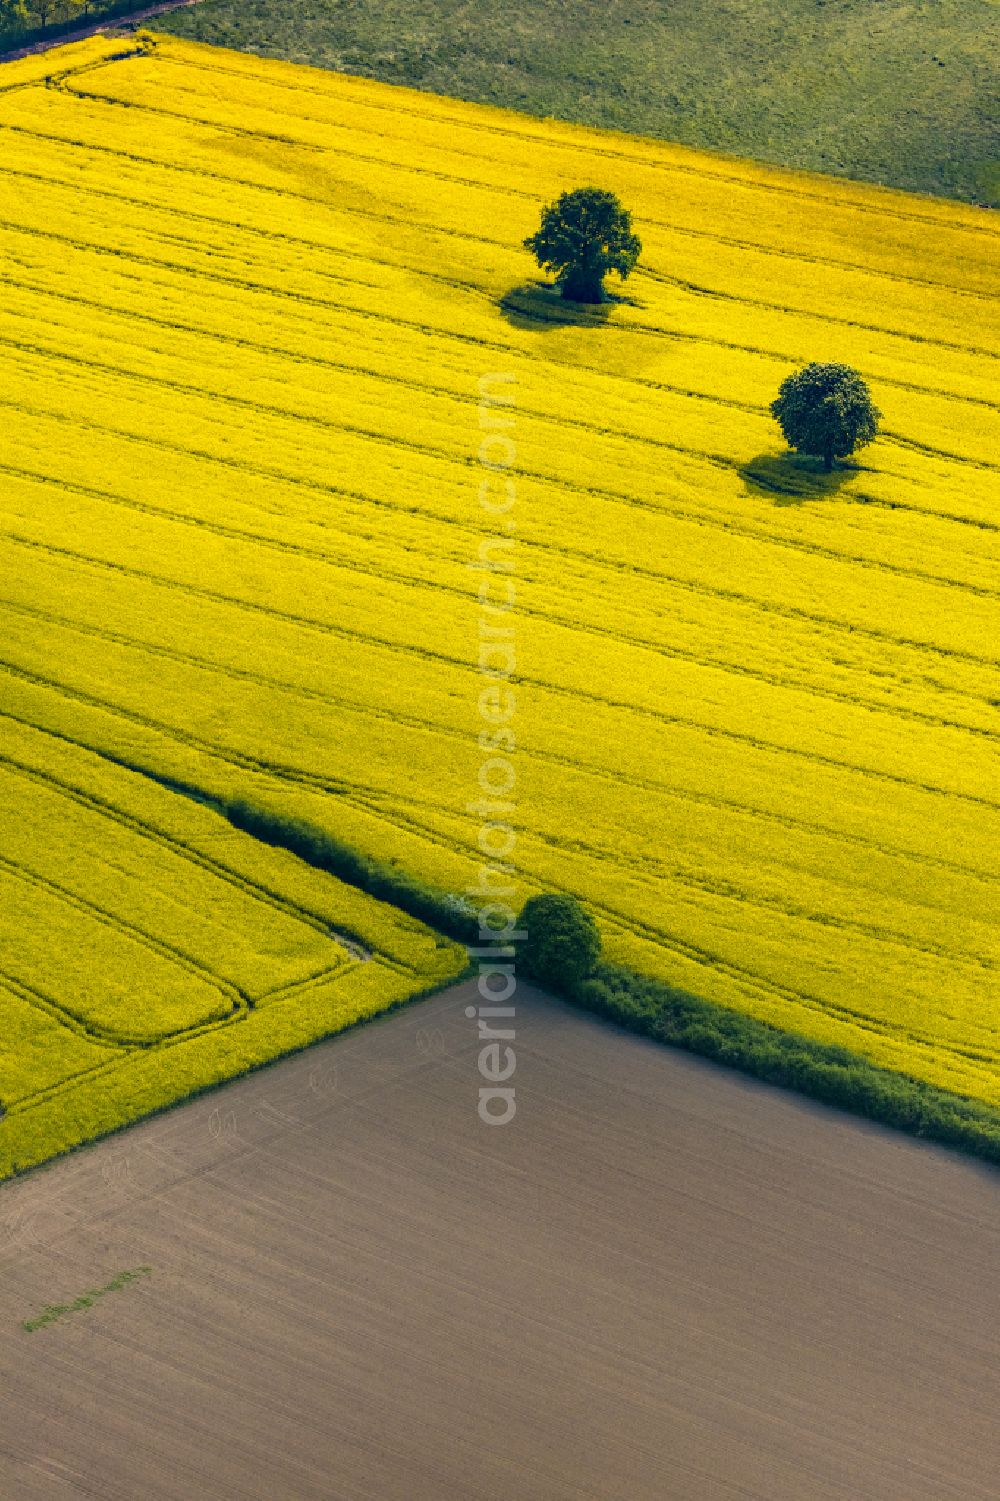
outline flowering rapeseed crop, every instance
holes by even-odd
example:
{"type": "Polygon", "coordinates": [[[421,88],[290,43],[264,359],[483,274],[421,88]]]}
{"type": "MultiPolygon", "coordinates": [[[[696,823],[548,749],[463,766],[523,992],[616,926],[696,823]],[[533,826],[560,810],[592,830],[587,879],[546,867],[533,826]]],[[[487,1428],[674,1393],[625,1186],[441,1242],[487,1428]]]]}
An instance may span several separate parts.
{"type": "Polygon", "coordinates": [[[0,1095],[5,1111],[0,1138],[0,1177],[134,1116],[365,1017],[455,974],[464,961],[457,946],[443,944],[416,922],[286,854],[236,831],[216,813],[44,727],[36,728],[13,699],[6,698],[0,720],[0,795],[4,809],[4,838],[0,861],[0,1007],[4,1045],[0,1055],[0,1095]]]}
{"type": "MultiPolygon", "coordinates": [[[[218,796],[251,795],[455,892],[475,880],[476,618],[478,379],[494,369],[516,375],[519,851],[525,888],[576,891],[599,918],[612,956],[717,1001],[959,1092],[998,1104],[1000,781],[997,776],[1000,477],[996,451],[996,227],[978,210],[754,166],[166,40],[147,56],[120,57],[98,39],[0,73],[3,625],[0,701],[29,759],[33,824],[4,847],[14,894],[6,913],[26,972],[1,994],[19,1045],[0,1099],[60,1088],[60,1079],[117,1068],[155,1094],[150,1044],[181,1029],[228,1038],[244,992],[293,987],[318,959],[314,927],[230,883],[160,841],[148,852],[122,801],[139,796],[97,751],[218,796]],[[631,210],[645,250],[624,300],[596,315],[568,316],[535,282],[520,243],[559,191],[593,181],[618,193],[631,210]],[[785,374],[807,360],[841,360],[861,370],[885,416],[881,439],[831,480],[782,455],[767,407],[785,374]],[[52,757],[61,782],[115,805],[115,821],[50,789],[35,762],[52,757]],[[44,910],[48,955],[19,939],[44,910]],[[59,851],[59,873],[33,865],[38,849],[59,851]]],[[[446,961],[397,950],[383,970],[344,961],[342,993],[352,1014],[394,998],[446,961]]],[[[283,1046],[262,1005],[252,1019],[258,1053],[283,1046]]],[[[203,852],[208,828],[169,833],[203,852]]],[[[217,1077],[193,1049],[187,1079],[217,1077]]],[[[162,833],[164,810],[141,815],[162,833]]]]}

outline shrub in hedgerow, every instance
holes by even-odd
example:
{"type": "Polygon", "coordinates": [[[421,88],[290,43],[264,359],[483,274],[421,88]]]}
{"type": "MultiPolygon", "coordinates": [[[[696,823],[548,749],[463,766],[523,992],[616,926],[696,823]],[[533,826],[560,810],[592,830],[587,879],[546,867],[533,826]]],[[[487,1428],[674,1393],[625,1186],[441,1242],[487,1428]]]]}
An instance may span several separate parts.
{"type": "Polygon", "coordinates": [[[529,975],[540,983],[556,990],[571,992],[593,973],[601,953],[601,939],[597,924],[575,897],[561,894],[543,894],[530,898],[525,904],[519,917],[519,926],[526,934],[519,957],[529,975]]]}

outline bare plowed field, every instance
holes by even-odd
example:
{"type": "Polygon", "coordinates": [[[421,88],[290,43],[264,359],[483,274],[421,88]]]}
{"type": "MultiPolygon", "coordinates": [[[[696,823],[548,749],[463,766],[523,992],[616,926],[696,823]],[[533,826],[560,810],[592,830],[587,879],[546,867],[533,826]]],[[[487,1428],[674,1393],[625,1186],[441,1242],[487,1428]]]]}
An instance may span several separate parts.
{"type": "Polygon", "coordinates": [[[460,988],[253,1075],[0,1192],[0,1495],[16,1501],[501,1501],[993,1501],[1000,1458],[996,1424],[998,1221],[995,1174],[619,1033],[526,990],[518,1017],[518,1114],[507,1128],[487,1129],[477,1119],[474,1029],[460,988]],[[88,1307],[71,1307],[87,1289],[104,1290],[88,1307]],[[64,1306],[30,1334],[22,1325],[64,1306]]]}

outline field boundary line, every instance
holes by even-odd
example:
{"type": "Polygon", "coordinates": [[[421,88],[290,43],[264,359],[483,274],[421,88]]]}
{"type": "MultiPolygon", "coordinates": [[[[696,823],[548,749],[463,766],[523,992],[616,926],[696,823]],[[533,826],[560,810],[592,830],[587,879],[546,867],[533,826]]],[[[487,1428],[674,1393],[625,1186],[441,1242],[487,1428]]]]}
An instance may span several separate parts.
{"type": "Polygon", "coordinates": [[[158,0],[158,3],[138,7],[116,16],[105,15],[71,31],[48,37],[39,37],[20,46],[0,52],[0,64],[15,61],[109,32],[113,34],[119,28],[126,32],[132,29],[135,23],[163,13],[197,4],[200,0],[158,0]]]}
{"type": "MultiPolygon", "coordinates": [[[[231,1029],[240,1023],[248,1021],[253,1013],[249,1013],[197,1026],[187,1031],[170,1034],[146,1047],[124,1050],[121,1057],[109,1060],[93,1072],[112,1073],[131,1066],[133,1054],[140,1052],[145,1055],[187,1045],[220,1030],[231,1029]]],[[[194,1086],[191,1090],[154,1107],[144,1115],[127,1121],[111,1129],[115,1131],[137,1123],[142,1119],[206,1093],[213,1094],[221,1084],[259,1070],[289,1055],[287,1050],[261,1063],[257,1063],[222,1080],[194,1086]]],[[[39,1091],[11,1106],[10,1114],[26,1113],[77,1087],[76,1076],[70,1076],[49,1088],[39,1091]]],[[[342,977],[355,973],[356,965],[343,967],[330,977],[330,984],[337,984],[342,977]]],[[[392,1003],[390,1007],[360,1018],[366,1021],[419,997],[411,996],[404,1001],[392,1003]]],[[[373,956],[373,963],[391,969],[384,956],[377,954],[373,956]]],[[[325,1033],[317,1041],[340,1035],[350,1028],[341,1028],[339,1032],[325,1033]]],[[[293,1053],[313,1044],[296,1044],[289,1050],[293,1053]]],[[[456,982],[451,980],[445,980],[436,987],[439,989],[456,982]]],[[[278,995],[273,1003],[280,1006],[284,999],[278,995]]],[[[5,978],[0,970],[0,979],[5,978]]],[[[87,1144],[91,1138],[79,1145],[87,1144]]]]}
{"type": "MultiPolygon", "coordinates": [[[[971,205],[964,204],[959,200],[941,199],[942,211],[939,215],[919,214],[867,201],[870,192],[872,198],[878,197],[878,184],[856,184],[856,200],[846,194],[840,197],[834,192],[811,192],[802,186],[769,181],[770,176],[780,177],[783,173],[793,174],[797,170],[741,158],[735,159],[738,163],[755,169],[760,175],[759,180],[749,181],[735,172],[715,172],[698,164],[687,165],[672,161],[652,162],[634,152],[625,153],[597,145],[592,138],[575,146],[555,139],[555,131],[559,126],[587,133],[591,137],[606,133],[599,127],[575,125],[560,121],[545,122],[548,127],[544,135],[537,133],[543,143],[577,151],[595,159],[599,157],[617,157],[654,171],[674,172],[684,175],[723,181],[730,187],[742,187],[749,191],[773,192],[797,198],[817,199],[825,205],[874,213],[883,217],[924,224],[932,224],[935,228],[987,235],[996,238],[996,228],[989,223],[973,224],[960,214],[956,214],[953,222],[948,219],[948,209],[956,202],[960,210],[974,211],[971,205]]],[[[141,104],[98,93],[91,95],[82,90],[71,89],[67,91],[84,98],[93,97],[115,105],[165,113],[192,123],[208,124],[237,133],[277,140],[309,149],[311,144],[297,138],[209,120],[156,106],[141,104]]],[[[180,59],[170,55],[170,43],[157,55],[150,59],[155,65],[170,64],[186,69],[234,75],[237,70],[180,59]]],[[[373,104],[367,100],[361,100],[361,107],[376,108],[395,117],[405,112],[427,119],[427,112],[416,110],[405,111],[399,104],[373,104]]],[[[659,138],[642,136],[635,132],[631,139],[651,144],[662,151],[671,144],[659,138]]],[[[480,128],[492,135],[506,134],[523,135],[523,131],[484,124],[480,128]]],[[[470,186],[483,186],[478,180],[465,180],[449,174],[423,169],[429,174],[449,181],[468,182],[470,186]]],[[[87,72],[111,68],[118,59],[109,58],[98,61],[88,67],[87,72]]],[[[676,147],[693,155],[719,156],[707,149],[676,147]]],[[[488,110],[490,106],[462,100],[468,111],[488,110]]],[[[895,195],[896,191],[904,198],[917,197],[921,195],[892,189],[882,189],[884,193],[895,195]]],[[[328,70],[332,78],[359,77],[334,70],[328,70]]],[[[516,190],[509,190],[523,197],[533,196],[535,202],[539,196],[516,190]]],[[[427,91],[427,99],[449,99],[427,91]]],[[[406,140],[405,136],[388,135],[389,140],[406,140]]],[[[821,177],[799,169],[802,177],[821,177]]],[[[399,85],[381,85],[387,89],[400,89],[399,85]]],[[[831,174],[831,186],[841,180],[831,174]]],[[[463,129],[467,123],[464,119],[458,125],[463,129]]],[[[476,122],[468,122],[471,128],[477,128],[476,122]]],[[[267,61],[254,54],[258,62],[267,61]]],[[[503,113],[517,115],[516,110],[503,113]]],[[[454,125],[456,120],[452,119],[446,123],[454,125]]],[[[376,80],[363,80],[372,84],[376,80]]]]}
{"type": "MultiPolygon", "coordinates": [[[[884,1038],[901,1041],[975,1063],[995,1063],[1000,1056],[997,1052],[987,1054],[937,1040],[930,1040],[876,1017],[782,984],[655,926],[629,916],[593,897],[588,897],[588,906],[604,916],[611,927],[679,954],[690,962],[712,969],[756,990],[762,996],[777,995],[787,1002],[829,1016],[845,1019],[862,1030],[884,1038]]],[[[393,817],[382,812],[376,804],[355,796],[348,799],[364,809],[368,814],[397,827],[405,827],[427,842],[437,845],[474,862],[479,858],[476,847],[463,844],[401,812],[396,804],[393,817]]],[[[546,876],[545,888],[575,896],[573,890],[546,876]]]]}
{"type": "MultiPolygon", "coordinates": [[[[560,758],[558,762],[582,774],[649,791],[679,801],[689,801],[751,819],[755,819],[813,837],[843,842],[874,851],[890,859],[938,869],[986,884],[993,880],[989,872],[899,846],[890,846],[856,833],[813,823],[751,804],[745,804],[710,793],[686,788],[674,783],[655,781],[560,758]]],[[[66,742],[101,759],[120,766],[120,762],[89,743],[15,715],[6,708],[0,714],[43,735],[66,742]]],[[[200,752],[213,759],[225,761],[225,754],[218,747],[200,752]]],[[[371,954],[389,964],[395,961],[383,951],[374,948],[371,954]]],[[[112,706],[100,710],[113,719],[117,712],[112,706]]],[[[129,766],[125,770],[134,770],[140,775],[148,775],[138,768],[129,766]]],[[[76,796],[74,789],[64,788],[66,796],[76,796]]],[[[167,732],[152,732],[169,739],[167,732]]],[[[426,806],[436,810],[438,805],[428,802],[426,806]]]]}
{"type": "MultiPolygon", "coordinates": [[[[969,297],[989,303],[994,302],[994,294],[989,291],[957,286],[953,284],[893,271],[886,268],[817,255],[798,250],[790,250],[780,245],[743,239],[730,235],[724,235],[702,228],[679,224],[671,220],[647,218],[643,222],[677,235],[706,240],[737,249],[825,268],[830,266],[899,283],[929,288],[960,297],[969,297]]],[[[235,70],[220,68],[209,69],[207,65],[171,54],[169,46],[165,49],[160,46],[145,59],[156,66],[169,65],[188,71],[200,71],[214,73],[226,73],[235,78],[239,78],[253,86],[263,82],[266,87],[281,87],[297,94],[315,94],[319,92],[313,89],[273,83],[270,79],[252,78],[235,70]]],[[[358,132],[354,124],[334,119],[328,119],[297,113],[293,120],[335,131],[344,131],[352,135],[358,132]]],[[[393,116],[404,114],[420,118],[420,111],[397,109],[372,103],[366,100],[354,100],[348,105],[365,109],[379,109],[393,116]]],[[[410,145],[405,133],[366,130],[364,134],[389,143],[410,145]]],[[[451,155],[466,158],[474,163],[483,161],[482,154],[461,148],[450,142],[447,146],[437,148],[451,155]]],[[[458,181],[471,183],[489,189],[495,186],[487,179],[459,179],[458,181]]],[[[537,202],[538,196],[527,191],[528,190],[504,189],[537,202]]],[[[669,164],[662,168],[657,164],[647,163],[648,170],[686,170],[669,164]]],[[[759,189],[766,191],[768,184],[742,184],[750,193],[759,189]]],[[[500,156],[486,158],[492,166],[502,167],[505,159],[500,156]]],[[[110,65],[113,59],[103,59],[92,66],[94,71],[110,65]]],[[[260,110],[281,116],[279,111],[269,105],[257,105],[260,110]]],[[[713,173],[692,169],[691,176],[712,177],[713,173]]],[[[344,73],[340,70],[328,70],[337,78],[358,76],[344,73]]],[[[407,163],[389,162],[388,165],[407,170],[411,169],[407,163]]],[[[294,143],[310,148],[313,143],[293,137],[294,143]]],[[[938,223],[939,228],[948,229],[953,228],[943,217],[938,223]]],[[[582,154],[591,154],[588,148],[582,146],[575,148],[582,154]]],[[[636,139],[649,141],[658,139],[635,134],[636,139]]],[[[141,105],[133,105],[131,101],[120,100],[131,107],[148,107],[141,105]]],[[[991,233],[990,227],[984,225],[981,232],[991,233]]],[[[208,119],[205,123],[216,125],[221,122],[208,119]]],[[[196,3],[196,0],[183,0],[183,3],[196,3]]],[[[831,174],[831,182],[837,182],[837,178],[831,174]]],[[[184,119],[200,119],[184,115],[184,119]]],[[[753,159],[746,159],[754,166],[753,159]]],[[[972,226],[978,233],[979,226],[972,226]]],[[[74,76],[82,70],[74,70],[74,76]]],[[[543,144],[567,144],[543,142],[543,144]]],[[[946,200],[953,203],[961,200],[946,200]]],[[[233,127],[240,130],[246,127],[233,127]]],[[[430,169],[416,168],[421,171],[430,169]]],[[[91,97],[84,92],[84,97],[91,97]]]]}
{"type": "MultiPolygon", "coordinates": [[[[322,938],[338,945],[357,961],[369,960],[377,954],[390,966],[397,964],[408,973],[411,968],[382,950],[369,948],[355,936],[335,929],[317,913],[303,907],[182,840],[96,796],[61,780],[52,773],[22,762],[5,751],[0,751],[0,764],[41,783],[65,798],[75,801],[144,839],[148,839],[250,897],[311,928],[322,938]]],[[[198,801],[179,787],[86,744],[14,715],[7,709],[0,709],[0,719],[7,718],[48,738],[67,741],[78,749],[114,766],[125,775],[135,775],[155,783],[165,792],[194,801],[198,801]]]]}
{"type": "MultiPolygon", "coordinates": [[[[400,713],[335,694],[314,692],[309,695],[349,714],[418,730],[428,729],[457,741],[470,741],[470,736],[454,726],[411,713],[400,713]]],[[[670,786],[648,777],[629,775],[595,763],[580,762],[541,747],[522,746],[525,756],[529,759],[560,766],[581,775],[627,787],[671,795],[670,786]]],[[[149,645],[94,628],[60,621],[71,629],[82,633],[108,637],[119,643],[124,642],[142,650],[227,676],[227,670],[210,662],[154,645],[149,645]]],[[[294,694],[299,691],[294,685],[267,678],[263,675],[241,672],[240,676],[273,688],[294,694]]],[[[982,877],[982,872],[943,861],[937,863],[911,854],[922,863],[935,863],[946,869],[982,877]]],[[[872,840],[873,846],[888,853],[887,847],[872,840]]],[[[426,806],[436,808],[438,804],[429,801],[426,806]]],[[[45,615],[40,610],[26,613],[45,615]]],[[[541,685],[544,691],[549,691],[548,685],[541,685]]],[[[734,808],[744,807],[733,803],[734,808]]]]}
{"type": "MultiPolygon", "coordinates": [[[[765,908],[769,910],[776,910],[787,911],[788,915],[801,920],[814,920],[828,926],[836,926],[836,928],[855,928],[868,937],[877,938],[894,944],[902,949],[909,949],[917,953],[927,953],[938,958],[954,958],[942,946],[922,946],[895,931],[877,931],[859,923],[851,923],[840,920],[797,911],[793,911],[782,908],[774,901],[768,901],[762,894],[760,897],[743,893],[743,899],[756,907],[765,908]]],[[[565,762],[576,772],[594,776],[599,779],[609,779],[600,770],[577,763],[565,762]]],[[[359,793],[348,795],[348,802],[353,802],[368,809],[374,811],[376,805],[359,793]]],[[[538,839],[539,844],[547,845],[551,848],[564,848],[543,832],[536,831],[532,838],[538,839]]],[[[975,955],[969,955],[979,967],[994,968],[994,961],[975,955]]],[[[446,836],[440,835],[435,829],[435,834],[440,842],[446,842],[454,852],[468,854],[468,851],[460,850],[458,846],[447,841],[446,836]]],[[[625,922],[625,917],[617,913],[617,908],[607,908],[608,914],[613,914],[620,926],[625,922]]],[[[680,879],[685,886],[701,889],[700,884],[680,875],[680,879]]],[[[426,830],[427,825],[411,818],[414,828],[426,830]]],[[[981,872],[971,872],[967,872],[980,880],[986,880],[986,875],[981,872]]],[[[433,803],[428,803],[428,811],[437,812],[439,807],[433,803]]],[[[714,893],[728,899],[734,893],[720,892],[714,893]]],[[[921,858],[910,854],[910,859],[918,860],[921,858]]],[[[653,783],[653,790],[662,791],[653,783]]],[[[300,982],[290,982],[293,988],[300,982]]],[[[673,871],[671,875],[678,876],[679,872],[673,871]]],[[[359,713],[366,714],[362,707],[359,713]]],[[[635,779],[628,779],[630,785],[635,779]]],[[[919,907],[923,904],[910,904],[919,907]]],[[[638,929],[629,929],[629,931],[638,931],[638,929]]],[[[394,822],[399,824],[399,817],[394,822]]],[[[928,910],[937,911],[936,907],[928,910]]],[[[379,817],[387,817],[381,813],[379,817]]],[[[394,823],[390,817],[389,823],[394,823]]]]}
{"type": "MultiPolygon", "coordinates": [[[[888,205],[875,207],[873,211],[887,216],[940,226],[953,202],[966,210],[972,206],[953,200],[885,187],[862,180],[843,179],[814,172],[733,156],[707,148],[691,147],[665,139],[551,118],[542,119],[510,109],[415,89],[411,86],[383,84],[364,75],[328,70],[332,78],[357,80],[363,84],[374,84],[388,91],[419,95],[421,99],[453,107],[434,116],[429,109],[412,107],[408,110],[398,103],[389,104],[367,99],[360,101],[365,107],[396,115],[407,113],[451,125],[462,108],[509,118],[515,115],[534,129],[462,119],[462,127],[497,135],[506,134],[522,138],[533,144],[539,139],[548,143],[560,129],[584,132],[590,137],[601,136],[640,140],[652,144],[654,150],[664,153],[671,148],[690,156],[714,158],[722,166],[729,159],[737,166],[750,167],[761,174],[762,182],[745,182],[736,171],[709,173],[701,165],[656,161],[619,149],[596,147],[592,138],[582,145],[566,142],[557,143],[574,150],[623,159],[643,166],[697,176],[713,176],[722,181],[797,197],[810,197],[855,209],[862,206],[857,200],[871,196],[911,198],[925,196],[942,209],[939,215],[914,215],[888,205]],[[850,182],[857,196],[837,198],[834,192],[807,193],[797,185],[766,181],[771,175],[778,177],[786,175],[827,182],[834,188],[842,181],[850,182]]],[[[178,59],[170,54],[170,46],[179,39],[171,38],[156,60],[208,72],[241,76],[240,70],[214,62],[211,66],[193,59],[178,59]]],[[[960,227],[975,233],[997,234],[990,224],[970,224],[960,221],[960,227]]],[[[320,89],[296,82],[294,91],[333,94],[334,88],[320,89]]],[[[272,87],[293,88],[275,78],[272,87]]],[[[267,61],[256,54],[244,54],[256,62],[267,61]]],[[[286,68],[293,65],[279,58],[286,68]]]]}
{"type": "MultiPolygon", "coordinates": [[[[823,323],[858,328],[864,331],[919,344],[929,344],[955,352],[991,359],[1000,359],[994,350],[952,343],[905,329],[893,329],[756,299],[745,299],[735,294],[696,287],[693,283],[680,283],[694,292],[800,317],[812,317],[823,323]]],[[[205,120],[155,106],[131,102],[108,95],[56,85],[59,92],[84,101],[103,103],[123,109],[135,109],[182,120],[191,125],[293,145],[316,154],[329,154],[329,149],[278,134],[252,131],[244,127],[205,120]]],[[[330,207],[328,200],[289,189],[255,183],[213,170],[178,166],[176,170],[200,177],[211,178],[277,193],[281,196],[330,207]]],[[[508,251],[513,247],[509,242],[440,225],[428,226],[433,233],[490,245],[508,251]]],[[[483,191],[497,191],[489,185],[430,171],[425,168],[397,165],[397,170],[420,176],[431,176],[483,191]]],[[[336,210],[348,216],[373,218],[380,222],[407,223],[401,217],[354,207],[343,207],[336,210]]],[[[161,167],[172,165],[110,147],[91,147],[85,142],[79,142],[85,148],[103,150],[137,160],[145,160],[161,167]]],[[[67,71],[66,78],[108,66],[105,62],[95,62],[67,71]]],[[[367,164],[386,165],[381,159],[341,150],[340,155],[350,156],[367,164]]],[[[27,127],[11,124],[4,128],[30,134],[45,135],[27,127]]],[[[507,192],[539,202],[538,195],[530,195],[508,188],[507,192]]],[[[49,137],[64,143],[70,143],[67,137],[49,137]]],[[[960,289],[942,288],[956,295],[960,289]]]]}

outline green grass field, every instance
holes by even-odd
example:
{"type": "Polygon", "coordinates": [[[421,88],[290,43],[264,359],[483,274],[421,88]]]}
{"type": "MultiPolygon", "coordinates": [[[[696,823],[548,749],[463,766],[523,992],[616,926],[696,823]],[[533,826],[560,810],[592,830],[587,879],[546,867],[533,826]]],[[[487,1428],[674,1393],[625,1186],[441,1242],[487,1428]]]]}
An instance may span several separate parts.
{"type": "Polygon", "coordinates": [[[993,0],[670,0],[388,0],[375,6],[351,0],[208,0],[157,21],[157,27],[186,37],[566,120],[637,132],[790,166],[835,173],[912,190],[1000,205],[1000,116],[1000,24],[993,0]]]}

